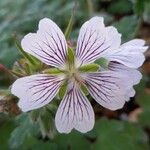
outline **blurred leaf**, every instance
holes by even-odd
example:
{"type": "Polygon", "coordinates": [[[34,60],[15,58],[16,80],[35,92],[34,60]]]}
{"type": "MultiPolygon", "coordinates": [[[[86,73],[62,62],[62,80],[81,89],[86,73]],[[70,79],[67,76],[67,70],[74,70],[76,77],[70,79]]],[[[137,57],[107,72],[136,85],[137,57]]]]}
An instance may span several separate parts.
{"type": "Polygon", "coordinates": [[[144,91],[138,98],[137,101],[139,105],[140,105],[143,110],[144,111],[140,114],[139,118],[139,122],[142,126],[146,127],[150,126],[150,95],[145,93],[144,91]]]}
{"type": "Polygon", "coordinates": [[[58,150],[60,149],[63,150],[68,150],[66,149],[75,150],[90,150],[90,145],[89,141],[85,138],[83,134],[81,134],[78,132],[73,132],[73,131],[69,134],[59,134],[54,140],[54,142],[55,140],[58,146],[58,150]]]}
{"type": "Polygon", "coordinates": [[[50,141],[46,141],[38,140],[38,139],[31,136],[32,137],[29,137],[26,139],[25,140],[24,144],[23,144],[21,149],[24,150],[59,150],[57,148],[57,144],[52,142],[49,140],[50,141]]]}
{"type": "Polygon", "coordinates": [[[133,16],[127,16],[129,17],[124,17],[119,21],[115,23],[114,24],[114,25],[118,30],[121,34],[122,32],[122,37],[123,41],[127,41],[133,38],[134,38],[136,30],[137,30],[138,22],[138,21],[137,17],[133,16]]]}
{"type": "Polygon", "coordinates": [[[3,150],[7,150],[8,148],[8,140],[12,131],[15,127],[15,125],[12,119],[8,118],[8,116],[1,113],[0,114],[0,135],[1,133],[0,140],[0,149],[3,150]],[[3,121],[1,120],[4,119],[3,121]]]}
{"type": "Polygon", "coordinates": [[[3,46],[3,44],[1,44],[0,47],[1,51],[0,52],[0,63],[4,64],[8,67],[10,68],[16,60],[16,58],[20,57],[19,56],[19,53],[18,52],[15,48],[7,46],[3,46]]]}
{"type": "Polygon", "coordinates": [[[138,125],[129,123],[127,122],[113,120],[101,119],[101,120],[97,122],[95,127],[95,131],[98,137],[96,141],[93,145],[93,150],[101,150],[99,149],[106,150],[128,150],[126,149],[133,150],[147,150],[149,149],[148,142],[148,138],[146,134],[144,132],[138,125]]]}
{"type": "Polygon", "coordinates": [[[134,8],[135,12],[138,16],[142,16],[142,15],[144,11],[145,6],[147,6],[144,4],[150,0],[133,0],[134,4],[134,8]]]}
{"type": "MultiPolygon", "coordinates": [[[[74,5],[74,1],[66,0],[61,1],[57,0],[53,1],[43,0],[16,0],[12,2],[11,0],[1,0],[0,3],[0,21],[1,19],[0,26],[0,50],[1,48],[0,55],[0,63],[4,63],[7,67],[12,67],[12,66],[14,62],[19,56],[19,54],[17,50],[13,41],[12,36],[15,33],[20,39],[28,33],[30,32],[34,32],[37,30],[38,22],[41,18],[48,17],[55,21],[61,28],[64,31],[68,23],[68,19],[70,16],[70,14],[74,5]],[[40,14],[39,12],[40,9],[40,14]]],[[[89,15],[85,12],[83,16],[83,6],[85,6],[86,5],[81,5],[78,10],[78,14],[76,15],[78,23],[80,20],[81,15],[83,19],[89,15]]],[[[81,2],[84,4],[86,3],[81,2]]]]}
{"type": "Polygon", "coordinates": [[[146,3],[145,6],[143,17],[144,21],[148,23],[150,23],[150,1],[146,3]]]}
{"type": "Polygon", "coordinates": [[[17,149],[22,146],[23,142],[24,144],[25,139],[32,135],[33,136],[38,134],[39,132],[39,128],[37,124],[32,122],[27,113],[24,113],[17,117],[17,121],[19,125],[18,127],[14,129],[14,130],[11,134],[11,136],[9,140],[9,144],[12,150],[13,149],[17,149]]]}
{"type": "Polygon", "coordinates": [[[132,12],[132,5],[131,1],[127,0],[116,0],[112,2],[108,8],[108,12],[109,12],[113,14],[124,14],[132,12]]]}

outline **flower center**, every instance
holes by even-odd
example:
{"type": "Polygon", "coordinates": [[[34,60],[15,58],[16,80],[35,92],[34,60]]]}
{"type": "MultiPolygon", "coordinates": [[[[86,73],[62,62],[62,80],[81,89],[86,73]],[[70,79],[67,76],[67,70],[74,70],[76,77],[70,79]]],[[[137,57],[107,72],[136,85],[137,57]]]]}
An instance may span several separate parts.
{"type": "Polygon", "coordinates": [[[80,74],[78,70],[75,66],[74,64],[70,64],[67,69],[67,78],[70,80],[76,80],[77,82],[81,82],[80,74]]]}

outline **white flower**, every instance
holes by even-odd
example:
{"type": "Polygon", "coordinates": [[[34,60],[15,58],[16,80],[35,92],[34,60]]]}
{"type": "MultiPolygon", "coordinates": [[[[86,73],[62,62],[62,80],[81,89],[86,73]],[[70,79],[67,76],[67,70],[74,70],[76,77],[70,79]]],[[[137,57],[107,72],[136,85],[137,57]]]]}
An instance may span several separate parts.
{"type": "Polygon", "coordinates": [[[71,68],[66,66],[66,61],[68,49],[66,40],[62,32],[56,24],[51,20],[47,18],[42,19],[39,23],[39,28],[37,33],[30,33],[25,36],[22,41],[21,44],[24,50],[28,53],[36,57],[44,63],[51,66],[67,70],[67,74],[60,75],[44,74],[38,74],[25,77],[16,80],[12,86],[11,92],[15,95],[20,98],[18,105],[24,112],[42,107],[52,101],[52,100],[57,94],[64,81],[68,82],[67,90],[62,101],[61,102],[56,114],[55,121],[57,130],[62,133],[69,133],[73,128],[83,133],[90,131],[93,127],[95,122],[93,109],[90,103],[82,91],[79,85],[84,84],[87,88],[91,96],[101,105],[109,109],[114,110],[122,108],[125,102],[134,96],[135,92],[133,88],[134,85],[139,83],[141,76],[140,72],[135,69],[142,65],[145,59],[143,53],[148,48],[143,44],[145,44],[144,40],[135,39],[121,45],[121,36],[113,26],[105,27],[102,17],[94,17],[82,25],[80,31],[75,52],[75,65],[71,68]],[[78,68],[91,63],[102,57],[109,61],[108,69],[100,69],[100,71],[92,72],[80,72],[78,68]]]}

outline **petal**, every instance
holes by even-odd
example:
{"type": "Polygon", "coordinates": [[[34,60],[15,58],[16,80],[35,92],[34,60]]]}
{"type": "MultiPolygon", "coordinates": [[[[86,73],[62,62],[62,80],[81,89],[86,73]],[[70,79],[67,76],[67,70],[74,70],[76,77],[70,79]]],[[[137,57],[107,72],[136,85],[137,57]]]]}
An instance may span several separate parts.
{"type": "Polygon", "coordinates": [[[125,76],[127,81],[131,81],[131,84],[134,85],[138,84],[140,81],[142,77],[142,75],[139,71],[135,69],[129,68],[121,64],[113,62],[111,62],[108,67],[109,67],[109,70],[111,70],[121,75],[122,76],[123,74],[124,78],[125,76]]]}
{"type": "Polygon", "coordinates": [[[66,60],[67,44],[64,36],[62,32],[58,26],[51,20],[47,18],[43,18],[45,19],[40,20],[39,25],[39,31],[38,29],[37,33],[30,33],[25,36],[22,40],[21,44],[23,48],[25,51],[41,60],[42,62],[48,65],[54,66],[59,68],[63,68],[66,60]]]}
{"type": "Polygon", "coordinates": [[[119,47],[119,48],[112,51],[106,52],[108,53],[103,53],[102,56],[103,57],[109,60],[110,61],[115,61],[124,65],[131,68],[137,68],[141,66],[145,60],[144,54],[142,53],[146,51],[148,47],[143,45],[145,44],[144,40],[134,39],[136,40],[132,40],[126,43],[125,43],[119,47]]]}
{"type": "Polygon", "coordinates": [[[127,67],[121,64],[115,63],[116,62],[111,62],[109,65],[109,70],[111,70],[118,74],[118,77],[119,75],[122,79],[122,81],[126,81],[127,82],[123,82],[124,86],[126,90],[126,96],[130,98],[131,96],[132,98],[135,94],[135,89],[134,91],[133,86],[139,83],[142,77],[142,74],[137,70],[130,68],[127,67]]]}
{"type": "Polygon", "coordinates": [[[122,43],[122,47],[125,46],[127,46],[137,50],[137,51],[144,52],[148,49],[148,46],[143,46],[145,45],[145,41],[141,39],[134,39],[130,41],[123,44],[122,43]]]}
{"type": "Polygon", "coordinates": [[[103,22],[103,18],[101,17],[93,17],[93,18],[83,24],[83,26],[81,27],[78,39],[76,53],[78,66],[82,65],[83,64],[87,64],[93,62],[100,57],[103,52],[111,49],[115,49],[119,47],[121,42],[121,36],[114,27],[105,27],[103,22]]]}
{"type": "Polygon", "coordinates": [[[119,75],[119,78],[117,74],[115,72],[107,70],[108,71],[103,71],[96,73],[94,73],[82,74],[82,76],[85,81],[84,81],[87,88],[92,97],[101,105],[106,108],[111,109],[109,110],[114,110],[122,108],[126,100],[125,97],[126,91],[122,82],[123,82],[119,75]]]}
{"type": "Polygon", "coordinates": [[[68,87],[68,89],[57,111],[55,119],[55,122],[57,130],[61,133],[69,133],[74,128],[79,131],[83,133],[90,131],[93,128],[94,124],[94,114],[93,109],[90,103],[79,88],[75,83],[70,83],[68,87]]]}
{"type": "Polygon", "coordinates": [[[37,74],[39,75],[34,75],[21,78],[16,80],[13,84],[11,90],[12,94],[13,94],[20,98],[18,105],[24,112],[35,109],[39,108],[49,103],[56,95],[59,89],[63,79],[63,77],[59,76],[55,76],[44,74],[37,74]]]}

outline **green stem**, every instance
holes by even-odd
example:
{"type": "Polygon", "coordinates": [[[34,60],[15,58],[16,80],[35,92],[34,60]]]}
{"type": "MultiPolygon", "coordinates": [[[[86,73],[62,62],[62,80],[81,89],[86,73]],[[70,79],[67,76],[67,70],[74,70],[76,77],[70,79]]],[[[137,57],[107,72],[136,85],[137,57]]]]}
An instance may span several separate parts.
{"type": "Polygon", "coordinates": [[[72,11],[72,12],[68,25],[65,31],[65,35],[66,39],[68,39],[72,30],[74,22],[74,19],[76,7],[76,0],[72,11]]]}
{"type": "Polygon", "coordinates": [[[93,4],[91,0],[87,0],[87,6],[89,14],[89,16],[92,16],[94,12],[93,4]]]}

